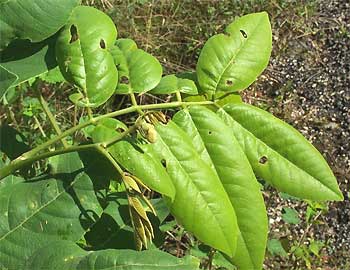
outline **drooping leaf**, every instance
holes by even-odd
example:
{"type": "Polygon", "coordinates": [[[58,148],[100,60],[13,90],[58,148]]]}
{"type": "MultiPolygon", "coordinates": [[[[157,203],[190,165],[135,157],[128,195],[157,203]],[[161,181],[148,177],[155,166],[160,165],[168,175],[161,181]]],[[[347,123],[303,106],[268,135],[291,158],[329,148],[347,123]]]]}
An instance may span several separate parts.
{"type": "MultiPolygon", "coordinates": [[[[161,163],[155,160],[148,154],[144,152],[141,148],[137,146],[135,141],[129,138],[117,142],[108,148],[108,150],[113,157],[119,163],[130,173],[137,176],[146,185],[151,189],[173,200],[175,194],[175,190],[172,182],[166,172],[161,163]]],[[[104,142],[120,134],[117,130],[121,128],[126,131],[126,126],[119,121],[114,119],[105,120],[105,118],[102,123],[98,124],[92,133],[93,142],[104,142]]]]}
{"type": "Polygon", "coordinates": [[[110,98],[113,94],[118,82],[118,72],[113,60],[113,57],[109,50],[113,45],[117,36],[117,30],[113,22],[107,15],[100,11],[91,7],[80,6],[75,8],[69,20],[66,25],[61,31],[58,37],[56,45],[56,53],[58,64],[63,75],[67,81],[79,87],[82,91],[84,95],[83,99],[79,100],[78,105],[82,106],[95,107],[100,106],[110,98]]]}
{"type": "Polygon", "coordinates": [[[39,42],[49,37],[58,31],[67,21],[74,7],[78,5],[80,1],[78,0],[62,0],[58,1],[54,0],[4,0],[0,2],[0,51],[6,47],[13,39],[28,39],[33,42],[39,42]]]}
{"type": "Polygon", "coordinates": [[[28,269],[49,269],[72,270],[102,270],[107,269],[130,270],[199,270],[199,261],[192,257],[188,256],[180,259],[158,250],[152,250],[140,252],[132,250],[113,250],[113,249],[90,252],[84,250],[77,246],[75,243],[67,241],[56,241],[40,249],[30,258],[30,262],[27,266],[28,269]]]}
{"type": "Polygon", "coordinates": [[[50,161],[52,172],[57,174],[47,175],[43,175],[30,180],[16,181],[0,189],[0,268],[9,269],[24,269],[24,266],[30,256],[38,249],[46,245],[50,241],[64,239],[74,241],[79,240],[89,228],[102,213],[102,209],[96,197],[92,181],[84,172],[84,168],[77,154],[73,153],[56,157],[50,161]]]}
{"type": "MultiPolygon", "coordinates": [[[[156,142],[143,149],[147,152],[152,151],[157,154],[158,158],[162,163],[172,180],[176,190],[175,199],[170,205],[171,212],[176,218],[178,222],[202,241],[207,244],[231,256],[235,254],[238,231],[238,227],[235,213],[228,196],[219,178],[213,169],[205,162],[192,144],[192,138],[171,120],[167,125],[159,124],[156,127],[158,134],[156,142]]],[[[156,158],[155,154],[151,155],[156,158]]]]}
{"type": "Polygon", "coordinates": [[[176,114],[173,119],[193,140],[193,144],[197,152],[210,168],[212,168],[219,177],[235,211],[237,218],[239,233],[237,245],[237,251],[233,258],[233,263],[243,270],[255,269],[260,270],[264,259],[267,237],[267,217],[263,198],[249,162],[239,144],[227,125],[213,112],[206,108],[198,106],[189,107],[188,111],[183,110],[176,114]]]}
{"type": "Polygon", "coordinates": [[[8,89],[35,77],[44,73],[57,66],[54,50],[55,37],[53,37],[38,43],[31,43],[28,41],[23,41],[19,40],[14,42],[0,54],[0,98],[5,94],[8,89]]]}
{"type": "Polygon", "coordinates": [[[195,84],[192,80],[180,78],[174,75],[169,75],[162,77],[162,78],[160,82],[155,88],[150,91],[151,94],[170,94],[175,93],[178,91],[185,94],[192,95],[197,95],[198,93],[197,88],[195,84]]]}
{"type": "Polygon", "coordinates": [[[267,66],[271,52],[272,42],[271,26],[266,12],[261,12],[247,15],[239,18],[227,27],[224,34],[219,34],[212,37],[207,41],[203,48],[199,57],[196,69],[198,80],[201,90],[207,93],[214,94],[218,91],[232,92],[242,90],[248,87],[267,66]]]}
{"type": "Polygon", "coordinates": [[[264,179],[279,190],[297,197],[314,200],[342,200],[343,196],[337,184],[337,181],[327,163],[319,152],[295,129],[267,112],[250,105],[242,104],[229,104],[225,106],[223,110],[217,111],[223,120],[224,119],[229,126],[246,154],[255,173],[264,179]]]}
{"type": "Polygon", "coordinates": [[[119,80],[118,86],[116,90],[116,94],[141,93],[147,92],[157,86],[161,79],[162,73],[162,68],[158,60],[150,54],[140,49],[138,49],[136,44],[133,40],[127,39],[120,39],[116,41],[115,46],[110,50],[113,55],[115,64],[118,70],[119,80]]]}

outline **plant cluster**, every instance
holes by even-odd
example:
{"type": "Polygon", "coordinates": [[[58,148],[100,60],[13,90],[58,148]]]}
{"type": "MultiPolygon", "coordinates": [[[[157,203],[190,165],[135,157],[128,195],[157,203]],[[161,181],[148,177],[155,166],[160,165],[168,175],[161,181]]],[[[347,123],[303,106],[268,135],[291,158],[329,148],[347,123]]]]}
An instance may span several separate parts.
{"type": "MultiPolygon", "coordinates": [[[[63,131],[39,91],[36,106],[41,106],[56,135],[33,148],[10,156],[10,139],[1,141],[0,183],[0,267],[7,269],[198,269],[199,261],[190,256],[179,258],[158,250],[164,240],[160,228],[170,214],[186,230],[211,249],[210,254],[221,254],[226,267],[236,267],[243,270],[262,269],[267,241],[268,225],[265,206],[259,183],[256,178],[262,179],[277,189],[296,197],[317,201],[342,200],[343,196],[331,170],[321,154],[294,128],[265,111],[242,102],[239,93],[253,83],[267,66],[271,52],[272,35],[268,15],[264,12],[251,14],[238,18],[226,28],[224,33],[212,36],[203,47],[194,72],[163,76],[161,63],[154,57],[138,47],[132,39],[117,39],[118,33],[112,20],[104,13],[91,7],[81,6],[77,0],[48,1],[19,0],[0,2],[1,30],[0,96],[5,103],[14,87],[34,78],[52,82],[64,80],[74,86],[75,91],[68,97],[73,104],[88,111],[88,118],[81,118],[79,123],[63,131]],[[103,114],[98,109],[111,99],[117,99],[123,96],[130,97],[131,106],[103,114]],[[172,96],[171,102],[139,104],[136,97],[146,93],[172,96]],[[29,178],[27,172],[32,164],[46,159],[46,169],[29,178]],[[84,139],[67,141],[78,132],[83,135],[84,139]]],[[[205,267],[212,268],[211,261],[205,267]]]]}

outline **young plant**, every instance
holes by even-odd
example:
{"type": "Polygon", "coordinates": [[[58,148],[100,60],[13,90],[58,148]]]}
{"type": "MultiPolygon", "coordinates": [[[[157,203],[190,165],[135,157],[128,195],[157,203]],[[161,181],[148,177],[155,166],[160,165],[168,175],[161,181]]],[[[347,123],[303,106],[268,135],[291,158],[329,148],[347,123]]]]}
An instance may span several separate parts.
{"type": "Polygon", "coordinates": [[[8,155],[15,137],[1,141],[0,194],[0,267],[7,269],[101,269],[109,268],[128,269],[198,269],[200,263],[192,257],[177,258],[157,249],[162,243],[158,226],[170,212],[176,221],[203,243],[220,252],[234,265],[242,270],[261,269],[265,255],[268,227],[264,202],[256,176],[262,178],[278,190],[300,198],[317,201],[342,200],[343,196],[331,170],[320,153],[294,128],[265,111],[242,102],[238,94],[252,84],[267,65],[270,57],[272,37],[268,15],[264,12],[246,15],[230,23],[222,34],[215,35],[206,42],[199,57],[195,73],[175,74],[162,77],[162,67],[156,58],[141,49],[130,39],[117,39],[117,30],[111,19],[102,12],[90,7],[79,6],[77,0],[49,1],[4,1],[0,4],[1,34],[0,94],[6,102],[6,91],[38,75],[43,80],[63,78],[75,87],[69,98],[76,106],[86,108],[90,117],[81,119],[78,124],[62,132],[40,92],[38,96],[41,106],[57,135],[32,149],[8,155]],[[135,94],[142,95],[147,92],[156,95],[172,95],[177,100],[166,103],[138,104],[135,94]],[[130,98],[131,106],[103,114],[102,105],[112,98],[119,99],[123,94],[130,98]],[[47,160],[47,169],[33,177],[23,177],[26,168],[37,161],[47,160]],[[85,139],[75,143],[65,140],[78,132],[85,135],[85,139]],[[169,112],[167,117],[162,110],[169,112]]]}

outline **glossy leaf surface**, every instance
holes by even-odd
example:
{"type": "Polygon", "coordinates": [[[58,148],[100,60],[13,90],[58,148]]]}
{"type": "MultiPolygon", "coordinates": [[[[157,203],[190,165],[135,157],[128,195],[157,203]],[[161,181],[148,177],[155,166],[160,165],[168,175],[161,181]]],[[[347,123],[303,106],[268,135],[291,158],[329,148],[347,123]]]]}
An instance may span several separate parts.
{"type": "Polygon", "coordinates": [[[9,269],[22,269],[29,257],[38,249],[46,245],[48,241],[64,239],[74,241],[79,240],[89,228],[102,213],[102,209],[96,197],[92,180],[89,177],[84,171],[84,167],[76,153],[54,157],[51,161],[52,175],[44,175],[30,180],[14,181],[13,184],[8,184],[0,189],[0,268],[9,269]]]}
{"type": "Polygon", "coordinates": [[[77,103],[81,106],[96,107],[101,105],[109,99],[113,94],[118,82],[118,72],[111,54],[109,50],[113,45],[117,36],[117,30],[113,22],[107,15],[100,11],[91,7],[81,6],[75,8],[67,24],[60,32],[56,45],[56,54],[58,63],[61,71],[66,80],[79,87],[86,96],[77,103]]]}
{"type": "Polygon", "coordinates": [[[239,142],[250,162],[256,174],[264,179],[279,190],[294,196],[306,199],[317,200],[342,200],[343,196],[337,185],[337,181],[327,163],[319,152],[294,128],[265,111],[244,103],[225,105],[224,110],[220,110],[219,114],[226,122],[230,126],[232,131],[239,142]]]}
{"type": "Polygon", "coordinates": [[[236,213],[239,230],[236,255],[233,258],[233,262],[242,270],[261,269],[264,258],[268,231],[267,222],[267,216],[263,198],[249,162],[239,144],[232,133],[229,127],[212,111],[203,107],[196,106],[188,108],[188,111],[184,110],[176,114],[173,119],[193,140],[193,144],[197,152],[206,163],[218,175],[236,213]]]}
{"type": "Polygon", "coordinates": [[[74,270],[102,270],[109,269],[132,270],[197,270],[199,266],[199,262],[195,259],[191,257],[186,257],[180,259],[161,251],[154,250],[139,252],[132,250],[106,250],[89,252],[82,249],[74,243],[67,241],[56,241],[58,242],[53,242],[39,250],[32,256],[31,261],[28,265],[28,269],[47,269],[74,270]]]}
{"type": "Polygon", "coordinates": [[[140,49],[138,49],[136,44],[133,40],[127,39],[118,39],[111,51],[112,54],[119,73],[119,82],[116,91],[117,94],[140,93],[146,92],[157,86],[161,79],[162,73],[162,68],[158,60],[150,54],[140,49]]]}
{"type": "Polygon", "coordinates": [[[207,41],[203,48],[199,57],[196,69],[198,80],[201,90],[207,93],[214,94],[218,91],[232,92],[242,90],[248,87],[267,66],[271,52],[272,44],[272,39],[271,28],[267,12],[251,14],[239,18],[227,27],[224,34],[219,34],[212,37],[207,41]]]}
{"type": "Polygon", "coordinates": [[[176,190],[175,201],[170,205],[172,214],[176,217],[177,221],[181,224],[189,231],[195,234],[197,238],[232,257],[235,252],[238,233],[238,228],[235,211],[232,206],[229,198],[218,176],[197,151],[192,142],[192,138],[181,129],[181,128],[172,121],[166,125],[160,124],[155,127],[158,133],[157,142],[149,146],[158,156],[172,180],[176,190]]]}
{"type": "Polygon", "coordinates": [[[177,76],[173,75],[169,75],[162,77],[162,78],[160,82],[155,88],[150,91],[151,94],[170,94],[175,93],[178,91],[185,94],[192,95],[197,95],[198,91],[194,81],[187,79],[178,78],[177,76]]]}
{"type": "Polygon", "coordinates": [[[28,39],[33,42],[38,42],[44,40],[58,31],[67,21],[73,9],[80,2],[77,0],[62,0],[58,1],[54,0],[4,0],[0,2],[0,51],[6,47],[13,39],[28,39]]]}

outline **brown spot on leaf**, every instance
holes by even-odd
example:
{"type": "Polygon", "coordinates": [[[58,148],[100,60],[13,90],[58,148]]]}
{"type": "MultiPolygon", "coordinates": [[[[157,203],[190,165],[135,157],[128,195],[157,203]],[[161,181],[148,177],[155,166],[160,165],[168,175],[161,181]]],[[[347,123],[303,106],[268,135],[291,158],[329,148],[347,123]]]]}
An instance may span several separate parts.
{"type": "Polygon", "coordinates": [[[162,159],[161,162],[162,165],[165,169],[167,167],[167,163],[165,159],[162,159]]]}
{"type": "Polygon", "coordinates": [[[229,86],[232,86],[233,85],[233,81],[231,80],[226,80],[226,84],[229,86]]]}
{"type": "Polygon", "coordinates": [[[247,38],[247,35],[245,31],[244,30],[240,30],[240,32],[244,38],[247,38]]]}
{"type": "Polygon", "coordinates": [[[100,46],[103,50],[104,48],[105,50],[106,46],[104,39],[101,39],[100,42],[100,46]]]}
{"type": "Polygon", "coordinates": [[[262,156],[259,160],[259,163],[262,164],[266,164],[268,162],[268,158],[266,156],[262,156]]]}
{"type": "Polygon", "coordinates": [[[120,80],[120,83],[125,84],[129,84],[129,80],[128,77],[124,76],[122,76],[120,80]]]}
{"type": "Polygon", "coordinates": [[[70,30],[71,38],[69,43],[72,43],[78,40],[79,39],[78,30],[77,32],[77,27],[75,25],[71,25],[70,30]]]}

